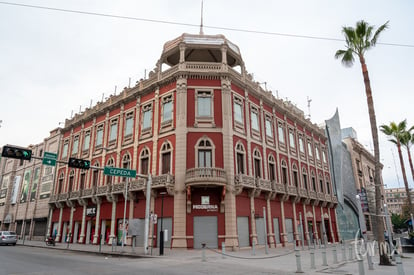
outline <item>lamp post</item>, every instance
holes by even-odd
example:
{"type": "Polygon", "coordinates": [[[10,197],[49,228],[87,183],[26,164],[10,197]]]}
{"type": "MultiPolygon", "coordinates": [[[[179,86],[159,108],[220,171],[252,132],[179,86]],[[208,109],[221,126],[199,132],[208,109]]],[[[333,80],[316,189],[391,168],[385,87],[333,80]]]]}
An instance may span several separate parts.
{"type": "Polygon", "coordinates": [[[167,193],[165,192],[160,192],[161,198],[161,224],[159,242],[159,254],[160,256],[164,254],[164,240],[163,223],[163,207],[164,195],[167,193]]]}
{"type": "Polygon", "coordinates": [[[392,232],[392,228],[391,219],[388,210],[387,204],[384,204],[384,209],[386,221],[387,232],[388,236],[388,241],[390,246],[391,254],[391,258],[393,255],[394,250],[393,243],[392,232]]]}
{"type": "Polygon", "coordinates": [[[125,240],[126,235],[125,237],[126,219],[126,210],[127,206],[128,190],[129,178],[127,178],[125,185],[124,203],[123,223],[123,228],[121,246],[121,250],[123,251],[125,240]]]}
{"type": "Polygon", "coordinates": [[[361,234],[363,238],[364,242],[364,247],[366,251],[367,255],[368,268],[369,270],[373,270],[374,269],[372,260],[369,250],[368,252],[367,244],[366,227],[365,223],[364,222],[363,213],[361,203],[361,199],[360,195],[357,194],[356,196],[357,202],[358,214],[359,218],[359,222],[361,234]]]}

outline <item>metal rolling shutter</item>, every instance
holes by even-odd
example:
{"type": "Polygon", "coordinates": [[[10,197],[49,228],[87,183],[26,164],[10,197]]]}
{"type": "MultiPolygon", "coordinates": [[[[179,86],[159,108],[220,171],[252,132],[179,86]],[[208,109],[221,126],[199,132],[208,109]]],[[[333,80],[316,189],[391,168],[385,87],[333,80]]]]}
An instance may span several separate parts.
{"type": "MultiPolygon", "coordinates": [[[[168,230],[168,236],[164,236],[164,244],[164,248],[170,248],[171,246],[172,227],[172,218],[163,218],[163,231],[168,230]],[[165,241],[166,239],[169,241],[165,241]]],[[[157,238],[158,240],[159,236],[161,228],[161,220],[159,217],[157,220],[157,226],[158,230],[157,234],[157,238]]],[[[156,245],[159,246],[159,243],[156,245]]]]}
{"type": "Polygon", "coordinates": [[[259,245],[264,245],[265,243],[264,225],[264,219],[262,218],[257,218],[255,219],[256,225],[256,227],[257,241],[259,245]]]}
{"type": "Polygon", "coordinates": [[[46,236],[47,230],[47,221],[35,221],[34,229],[33,234],[33,236],[46,236]]]}
{"type": "Polygon", "coordinates": [[[285,221],[286,226],[287,238],[289,243],[293,243],[294,239],[293,224],[293,220],[289,218],[286,218],[285,221]]]}
{"type": "Polygon", "coordinates": [[[194,248],[202,248],[202,243],[205,243],[208,248],[218,248],[218,233],[217,216],[195,216],[194,219],[194,248]]]}
{"type": "Polygon", "coordinates": [[[249,231],[249,221],[248,217],[237,217],[237,225],[238,235],[239,247],[246,247],[250,246],[249,231]]]}
{"type": "Polygon", "coordinates": [[[279,220],[278,218],[274,218],[273,220],[274,232],[275,236],[275,240],[276,244],[280,244],[280,233],[279,224],[279,220]]]}

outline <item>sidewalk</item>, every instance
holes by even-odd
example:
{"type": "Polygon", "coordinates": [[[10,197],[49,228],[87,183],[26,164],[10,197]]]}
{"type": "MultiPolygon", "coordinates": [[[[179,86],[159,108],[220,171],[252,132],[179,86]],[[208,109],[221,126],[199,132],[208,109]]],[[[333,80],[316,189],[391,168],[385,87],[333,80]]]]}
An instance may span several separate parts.
{"type": "MultiPolygon", "coordinates": [[[[143,247],[118,246],[114,247],[106,245],[94,245],[57,243],[56,246],[46,246],[45,242],[25,240],[24,245],[22,240],[19,240],[18,245],[22,245],[55,249],[75,251],[100,255],[116,257],[123,257],[140,258],[144,260],[150,260],[155,257],[158,260],[175,261],[185,263],[192,262],[196,262],[211,264],[221,264],[238,265],[241,269],[245,266],[256,266],[261,270],[270,270],[275,274],[292,274],[298,271],[297,263],[298,251],[300,255],[301,270],[306,274],[359,274],[359,267],[353,247],[349,251],[349,245],[345,248],[345,256],[340,245],[334,246],[329,245],[326,249],[322,248],[310,249],[306,247],[302,249],[300,246],[297,252],[290,248],[269,248],[267,255],[263,246],[258,248],[253,252],[251,248],[241,249],[235,252],[231,251],[223,251],[220,249],[208,249],[203,250],[185,249],[164,249],[164,256],[159,256],[159,251],[155,248],[145,256],[143,247]],[[311,253],[314,252],[315,268],[311,269],[311,253]],[[326,261],[327,265],[324,266],[323,254],[326,252],[326,261]],[[334,253],[336,247],[337,263],[334,263],[334,253]],[[349,256],[352,252],[352,258],[349,256]]],[[[368,265],[365,257],[363,262],[364,274],[368,275],[372,274],[379,275],[398,274],[397,266],[379,266],[379,257],[377,255],[373,257],[374,270],[368,270],[368,265]]],[[[402,258],[402,266],[406,275],[411,274],[414,269],[414,254],[404,254],[402,258]]]]}

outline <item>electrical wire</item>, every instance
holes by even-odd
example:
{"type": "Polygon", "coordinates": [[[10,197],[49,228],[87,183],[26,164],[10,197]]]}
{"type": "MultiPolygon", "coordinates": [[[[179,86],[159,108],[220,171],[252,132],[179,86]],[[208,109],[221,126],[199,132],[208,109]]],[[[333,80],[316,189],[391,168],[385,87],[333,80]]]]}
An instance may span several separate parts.
{"type": "MultiPolygon", "coordinates": [[[[192,27],[200,27],[199,25],[195,24],[162,20],[125,16],[112,14],[92,12],[77,10],[65,9],[34,5],[25,4],[8,2],[0,1],[0,4],[7,5],[23,7],[56,11],[62,12],[96,16],[106,17],[120,19],[131,20],[154,23],[174,25],[192,27]]],[[[282,33],[266,31],[252,30],[235,28],[225,27],[219,27],[215,26],[203,25],[204,28],[229,31],[268,35],[277,36],[297,38],[319,40],[342,42],[346,41],[343,39],[333,38],[317,36],[282,33]]],[[[379,42],[376,44],[382,45],[398,47],[407,47],[414,48],[414,45],[410,44],[388,43],[379,42]]]]}

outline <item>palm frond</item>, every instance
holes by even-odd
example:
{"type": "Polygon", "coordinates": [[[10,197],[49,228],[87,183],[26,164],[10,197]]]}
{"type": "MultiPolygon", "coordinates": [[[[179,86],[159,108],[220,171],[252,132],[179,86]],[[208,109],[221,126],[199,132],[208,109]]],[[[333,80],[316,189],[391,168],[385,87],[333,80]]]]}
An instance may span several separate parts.
{"type": "Polygon", "coordinates": [[[387,21],[387,22],[379,27],[376,31],[371,41],[371,45],[374,46],[376,45],[377,41],[378,38],[382,31],[383,31],[389,27],[389,21],[387,21]]]}

